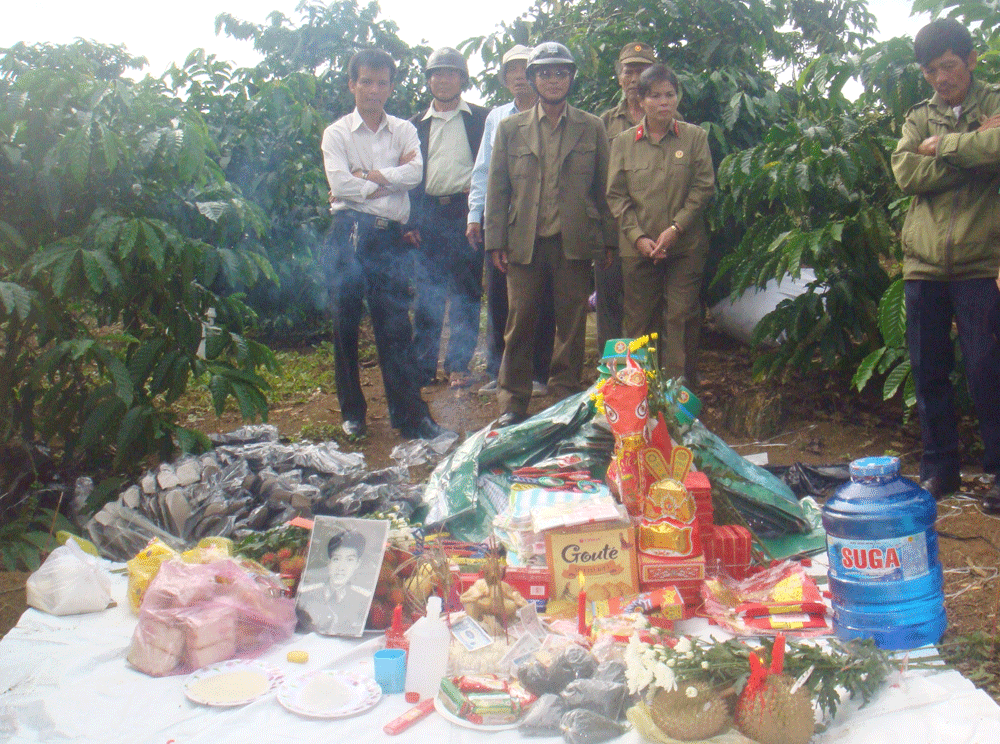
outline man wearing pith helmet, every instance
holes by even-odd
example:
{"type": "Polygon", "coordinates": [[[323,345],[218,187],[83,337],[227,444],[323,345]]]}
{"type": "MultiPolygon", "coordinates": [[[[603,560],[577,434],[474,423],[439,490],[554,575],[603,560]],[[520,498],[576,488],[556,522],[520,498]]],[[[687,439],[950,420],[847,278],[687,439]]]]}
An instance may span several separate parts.
{"type": "Polygon", "coordinates": [[[608,139],[601,119],[568,105],[567,101],[577,66],[568,48],[558,42],[544,42],[533,49],[527,63],[527,77],[540,98],[532,109],[507,118],[499,124],[490,170],[485,225],[486,248],[497,267],[507,272],[509,308],[504,351],[499,378],[499,398],[504,411],[496,423],[501,427],[525,420],[532,389],[532,349],[539,305],[550,281],[554,300],[556,334],[548,388],[557,399],[578,391],[581,387],[591,256],[602,248],[616,249],[616,228],[605,198],[608,155],[608,139]]]}
{"type": "Polygon", "coordinates": [[[444,361],[445,372],[454,387],[464,387],[472,383],[469,367],[477,343],[482,289],[483,250],[469,245],[465,237],[469,194],[472,172],[483,134],[488,109],[463,101],[461,93],[469,84],[468,63],[459,51],[443,46],[429,56],[424,69],[433,100],[427,110],[410,119],[417,128],[424,165],[422,183],[410,193],[413,210],[406,237],[416,248],[415,280],[417,295],[414,317],[414,348],[419,384],[423,386],[436,381],[445,308],[449,304],[449,339],[444,361]]]}
{"type": "MultiPolygon", "coordinates": [[[[624,45],[616,62],[615,68],[622,95],[620,103],[602,113],[601,118],[605,125],[610,141],[622,132],[639,124],[643,114],[637,90],[639,75],[657,61],[653,48],[644,42],[634,40],[624,45]]],[[[623,279],[620,253],[612,253],[607,256],[595,257],[594,274],[595,279],[598,349],[603,349],[607,339],[621,337],[623,320],[623,279]]]]}
{"type": "MultiPolygon", "coordinates": [[[[504,53],[501,61],[500,80],[513,97],[512,101],[494,108],[487,117],[482,141],[473,171],[469,200],[469,210],[466,234],[471,246],[478,248],[484,243],[482,228],[487,192],[488,174],[497,127],[501,121],[512,115],[533,108],[537,100],[537,94],[527,79],[526,72],[527,61],[532,49],[523,45],[515,45],[504,53]]],[[[505,345],[504,339],[508,314],[507,276],[488,259],[485,266],[487,306],[487,349],[486,372],[490,379],[478,392],[496,395],[499,390],[497,379],[505,345]]],[[[541,308],[537,325],[533,357],[533,396],[546,396],[554,335],[554,322],[550,291],[541,308]]]]}

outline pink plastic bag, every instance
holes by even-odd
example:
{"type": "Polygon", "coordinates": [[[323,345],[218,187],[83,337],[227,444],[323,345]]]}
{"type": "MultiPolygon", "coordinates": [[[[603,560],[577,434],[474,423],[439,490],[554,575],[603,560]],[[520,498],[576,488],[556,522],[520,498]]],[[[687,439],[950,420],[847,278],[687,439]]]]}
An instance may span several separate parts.
{"type": "Polygon", "coordinates": [[[235,657],[249,658],[258,656],[275,643],[289,638],[294,631],[296,620],[293,599],[285,596],[284,587],[276,577],[259,574],[245,568],[235,559],[224,559],[206,564],[188,564],[178,560],[165,561],[147,590],[139,610],[139,619],[127,657],[129,662],[138,669],[153,676],[185,673],[204,666],[235,657]]]}

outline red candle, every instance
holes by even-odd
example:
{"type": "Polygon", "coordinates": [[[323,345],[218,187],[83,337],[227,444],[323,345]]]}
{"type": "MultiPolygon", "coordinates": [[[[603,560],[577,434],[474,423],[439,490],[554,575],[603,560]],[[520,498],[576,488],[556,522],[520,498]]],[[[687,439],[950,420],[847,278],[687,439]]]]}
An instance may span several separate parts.
{"type": "Polygon", "coordinates": [[[578,596],[578,633],[583,636],[588,635],[586,620],[586,609],[587,595],[584,587],[585,583],[585,578],[581,571],[577,576],[580,584],[580,590],[578,596]]]}

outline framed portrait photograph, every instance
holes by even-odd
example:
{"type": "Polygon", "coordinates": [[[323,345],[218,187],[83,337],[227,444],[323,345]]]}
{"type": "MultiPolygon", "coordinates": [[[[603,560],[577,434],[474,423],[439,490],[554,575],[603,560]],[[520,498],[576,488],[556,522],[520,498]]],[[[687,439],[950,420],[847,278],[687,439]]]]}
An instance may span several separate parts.
{"type": "Polygon", "coordinates": [[[306,566],[296,594],[296,607],[301,628],[327,635],[362,636],[367,617],[377,584],[388,537],[389,521],[323,516],[316,516],[309,545],[306,566]]]}

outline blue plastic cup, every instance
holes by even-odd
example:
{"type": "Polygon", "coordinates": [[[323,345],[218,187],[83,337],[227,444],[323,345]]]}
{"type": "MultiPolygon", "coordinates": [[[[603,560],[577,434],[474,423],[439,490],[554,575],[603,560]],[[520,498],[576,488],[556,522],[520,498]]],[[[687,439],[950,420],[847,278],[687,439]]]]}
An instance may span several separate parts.
{"type": "Polygon", "coordinates": [[[374,652],[374,676],[376,681],[380,686],[384,694],[402,693],[405,687],[406,669],[406,651],[402,649],[384,649],[374,652]]]}

